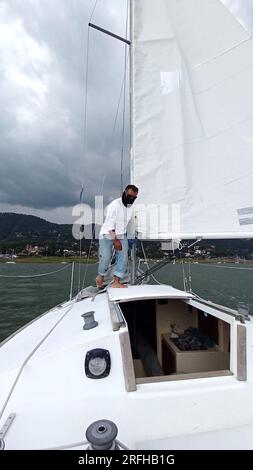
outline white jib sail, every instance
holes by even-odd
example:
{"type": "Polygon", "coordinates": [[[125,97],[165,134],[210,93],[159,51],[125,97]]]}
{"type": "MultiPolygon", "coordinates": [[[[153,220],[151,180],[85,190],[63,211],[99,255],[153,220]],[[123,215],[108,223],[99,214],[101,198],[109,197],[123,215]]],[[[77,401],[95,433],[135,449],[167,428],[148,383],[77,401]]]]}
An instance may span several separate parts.
{"type": "Polygon", "coordinates": [[[136,211],[138,237],[143,238],[163,239],[178,238],[194,238],[200,236],[207,238],[247,238],[253,236],[253,38],[221,0],[132,0],[132,7],[132,182],[139,187],[138,205],[136,211]]]}

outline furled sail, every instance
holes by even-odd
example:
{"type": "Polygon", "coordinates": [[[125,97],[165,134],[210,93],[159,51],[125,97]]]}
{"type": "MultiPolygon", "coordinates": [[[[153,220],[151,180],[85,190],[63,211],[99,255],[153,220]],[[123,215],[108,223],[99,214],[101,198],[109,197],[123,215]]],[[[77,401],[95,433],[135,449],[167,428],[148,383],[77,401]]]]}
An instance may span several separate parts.
{"type": "Polygon", "coordinates": [[[253,235],[253,38],[222,1],[215,0],[132,0],[132,153],[131,164],[132,182],[140,188],[136,214],[138,237],[146,239],[195,238],[199,236],[207,238],[247,238],[253,235]]]}

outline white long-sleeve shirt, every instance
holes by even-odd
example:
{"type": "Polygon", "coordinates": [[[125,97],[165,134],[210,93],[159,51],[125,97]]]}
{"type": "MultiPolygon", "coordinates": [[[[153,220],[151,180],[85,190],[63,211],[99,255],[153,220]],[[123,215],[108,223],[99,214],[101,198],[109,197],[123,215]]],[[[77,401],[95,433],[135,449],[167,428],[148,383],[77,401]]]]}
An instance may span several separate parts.
{"type": "MultiPolygon", "coordinates": [[[[121,198],[119,198],[114,200],[107,206],[106,211],[106,215],[104,223],[101,228],[100,232],[99,237],[103,237],[103,235],[108,235],[110,230],[115,230],[117,237],[126,235],[128,227],[130,220],[132,223],[133,211],[133,206],[125,207],[123,203],[121,198]]],[[[133,230],[131,228],[131,233],[133,230]]]]}

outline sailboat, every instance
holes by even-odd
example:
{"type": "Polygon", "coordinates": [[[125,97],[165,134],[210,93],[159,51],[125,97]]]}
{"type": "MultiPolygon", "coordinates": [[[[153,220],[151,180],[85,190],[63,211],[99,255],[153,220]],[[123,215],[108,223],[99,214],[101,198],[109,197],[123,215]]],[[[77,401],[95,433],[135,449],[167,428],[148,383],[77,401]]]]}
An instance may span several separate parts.
{"type": "MultiPolygon", "coordinates": [[[[7,449],[173,449],[252,449],[253,415],[253,324],[248,307],[241,304],[237,311],[201,298],[189,290],[180,290],[168,285],[140,284],[132,267],[132,284],[125,289],[108,288],[99,292],[94,288],[83,289],[76,297],[56,306],[4,342],[0,349],[0,447],[7,449]],[[198,349],[181,349],[183,336],[196,332],[210,343],[198,349]]],[[[253,41],[251,35],[223,2],[216,0],[132,0],[131,7],[131,181],[139,187],[142,206],[136,207],[136,228],[138,238],[166,241],[205,238],[251,238],[253,234],[252,174],[253,96],[253,41]],[[158,206],[163,217],[154,216],[158,206]]]]}

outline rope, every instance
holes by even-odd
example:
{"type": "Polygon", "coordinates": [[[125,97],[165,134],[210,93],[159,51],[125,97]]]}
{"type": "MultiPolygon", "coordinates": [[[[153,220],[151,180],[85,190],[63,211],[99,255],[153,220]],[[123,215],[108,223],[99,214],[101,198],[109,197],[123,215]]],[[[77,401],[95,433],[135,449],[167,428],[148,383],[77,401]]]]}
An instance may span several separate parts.
{"type": "MultiPolygon", "coordinates": [[[[148,268],[148,270],[150,270],[150,266],[149,266],[146,255],[144,248],[144,246],[142,240],[141,241],[141,246],[144,257],[145,262],[148,268]]],[[[159,285],[165,285],[161,283],[155,278],[155,277],[152,273],[151,275],[152,279],[159,285]]]]}
{"type": "Polygon", "coordinates": [[[32,275],[20,275],[16,276],[12,275],[11,276],[7,275],[4,275],[0,274],[0,277],[3,278],[34,278],[38,277],[49,276],[55,274],[64,270],[72,266],[72,263],[67,264],[69,265],[63,267],[58,270],[47,273],[32,275]]]}
{"type": "Polygon", "coordinates": [[[1,419],[6,408],[17,383],[19,378],[22,374],[23,370],[30,359],[39,348],[53,331],[66,316],[71,310],[73,308],[74,302],[73,302],[69,308],[67,310],[55,324],[32,351],[27,357],[24,361],[20,368],[20,369],[15,379],[8,395],[0,413],[0,419],[1,419]]]}
{"type": "MultiPolygon", "coordinates": [[[[88,446],[89,444],[89,442],[87,441],[82,441],[74,443],[54,447],[42,449],[43,450],[64,450],[64,449],[68,450],[73,448],[78,447],[88,446]]],[[[82,449],[85,450],[87,449],[82,449]]]]}
{"type": "MultiPolygon", "coordinates": [[[[85,450],[90,450],[89,445],[91,444],[87,441],[81,441],[71,444],[69,444],[56,447],[49,448],[43,449],[46,450],[62,450],[66,449],[67,450],[72,448],[79,447],[87,446],[85,450]]],[[[129,448],[127,447],[122,443],[118,440],[115,440],[115,445],[124,450],[129,450],[129,448]]]]}

